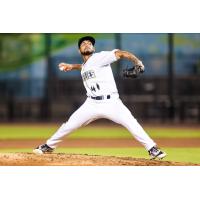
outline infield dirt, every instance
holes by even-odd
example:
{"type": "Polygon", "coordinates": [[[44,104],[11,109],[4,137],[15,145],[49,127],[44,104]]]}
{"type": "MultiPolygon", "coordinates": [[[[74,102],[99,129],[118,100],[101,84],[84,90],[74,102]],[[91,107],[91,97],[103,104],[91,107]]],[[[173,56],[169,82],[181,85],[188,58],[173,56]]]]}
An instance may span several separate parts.
{"type": "Polygon", "coordinates": [[[71,154],[57,153],[51,154],[37,155],[30,153],[0,153],[0,165],[3,166],[197,166],[198,164],[189,163],[175,162],[165,161],[151,160],[139,158],[125,157],[108,156],[86,155],[88,154],[81,155],[71,154]]]}
{"type": "MultiPolygon", "coordinates": [[[[77,148],[84,147],[89,147],[96,148],[101,147],[106,147],[110,148],[115,147],[119,148],[122,147],[142,147],[140,143],[135,140],[130,138],[126,139],[117,139],[119,138],[113,139],[96,139],[92,138],[78,139],[71,139],[69,138],[65,140],[58,146],[61,147],[79,147],[77,148]]],[[[157,144],[162,147],[200,147],[200,138],[156,138],[154,139],[157,144]]],[[[6,148],[33,148],[45,142],[45,140],[39,139],[13,139],[5,140],[7,139],[3,140],[0,140],[0,147],[1,149],[6,148]]]]}

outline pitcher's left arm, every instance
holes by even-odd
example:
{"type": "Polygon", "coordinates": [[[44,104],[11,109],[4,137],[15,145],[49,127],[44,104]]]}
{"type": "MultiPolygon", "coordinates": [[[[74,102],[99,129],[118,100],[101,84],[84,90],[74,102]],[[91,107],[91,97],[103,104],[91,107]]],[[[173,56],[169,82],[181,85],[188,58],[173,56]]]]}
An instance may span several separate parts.
{"type": "Polygon", "coordinates": [[[140,70],[143,71],[144,71],[145,68],[141,60],[140,60],[133,54],[127,51],[120,50],[116,50],[118,51],[115,51],[115,55],[117,59],[127,59],[134,63],[134,65],[138,66],[139,68],[140,66],[140,70]]]}

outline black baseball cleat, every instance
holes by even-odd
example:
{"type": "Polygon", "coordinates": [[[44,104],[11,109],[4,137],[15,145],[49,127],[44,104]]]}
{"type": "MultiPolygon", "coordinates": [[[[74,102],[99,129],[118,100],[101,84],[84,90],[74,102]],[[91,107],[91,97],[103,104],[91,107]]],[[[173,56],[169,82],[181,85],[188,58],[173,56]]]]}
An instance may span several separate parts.
{"type": "Polygon", "coordinates": [[[159,148],[155,146],[153,147],[148,151],[150,156],[150,160],[153,160],[157,158],[160,160],[164,158],[164,156],[165,158],[167,154],[159,149],[159,148]]]}
{"type": "Polygon", "coordinates": [[[32,153],[39,154],[51,153],[55,150],[54,149],[50,147],[46,144],[42,144],[44,145],[40,145],[32,151],[34,152],[32,153]]]}

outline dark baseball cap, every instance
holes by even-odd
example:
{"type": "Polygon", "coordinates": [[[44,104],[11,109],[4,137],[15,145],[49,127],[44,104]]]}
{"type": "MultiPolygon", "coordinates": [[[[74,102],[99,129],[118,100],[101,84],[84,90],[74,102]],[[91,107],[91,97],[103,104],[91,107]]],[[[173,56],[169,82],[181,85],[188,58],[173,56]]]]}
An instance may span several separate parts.
{"type": "Polygon", "coordinates": [[[78,42],[78,47],[80,48],[81,43],[86,40],[88,40],[92,43],[93,47],[95,43],[95,39],[91,36],[85,36],[81,38],[80,38],[78,42]]]}

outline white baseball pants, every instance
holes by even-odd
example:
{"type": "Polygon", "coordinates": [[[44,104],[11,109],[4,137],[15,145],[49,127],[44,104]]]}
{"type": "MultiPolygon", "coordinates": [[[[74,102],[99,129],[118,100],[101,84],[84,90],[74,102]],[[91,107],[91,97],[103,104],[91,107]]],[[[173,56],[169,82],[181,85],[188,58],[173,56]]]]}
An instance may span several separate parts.
{"type": "Polygon", "coordinates": [[[62,141],[64,137],[65,136],[69,134],[78,128],[82,126],[84,126],[97,119],[101,118],[105,118],[110,120],[123,126],[128,129],[129,132],[134,136],[136,140],[140,142],[145,148],[147,150],[151,149],[152,147],[156,145],[154,141],[150,138],[131,113],[118,97],[117,98],[111,97],[111,99],[101,100],[94,100],[90,98],[87,98],[83,105],[77,110],[73,113],[67,122],[62,124],[62,125],[55,133],[51,138],[47,140],[46,144],[52,148],[56,148],[58,143],[62,141]]]}

